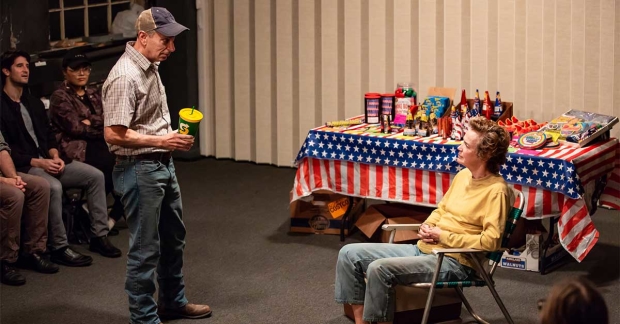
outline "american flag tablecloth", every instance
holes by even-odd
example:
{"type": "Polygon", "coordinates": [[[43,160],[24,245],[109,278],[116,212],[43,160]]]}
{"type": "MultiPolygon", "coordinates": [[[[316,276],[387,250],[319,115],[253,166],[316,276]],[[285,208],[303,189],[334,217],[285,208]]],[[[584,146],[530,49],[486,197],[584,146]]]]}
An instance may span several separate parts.
{"type": "MultiPolygon", "coordinates": [[[[453,176],[464,167],[455,162],[459,143],[435,137],[419,138],[408,138],[398,135],[365,134],[355,130],[363,129],[364,124],[346,132],[339,132],[320,127],[310,131],[295,161],[298,168],[293,190],[292,201],[309,195],[316,190],[323,189],[346,195],[421,205],[436,205],[447,191],[453,176]]],[[[562,146],[557,149],[532,151],[521,150],[508,154],[508,162],[502,166],[500,173],[511,185],[523,192],[527,200],[524,218],[533,219],[559,216],[558,229],[562,245],[578,261],[582,260],[598,240],[598,233],[590,218],[592,189],[596,180],[620,167],[616,163],[618,152],[618,139],[612,139],[583,148],[562,146]]],[[[619,199],[617,191],[610,196],[619,199]]]]}

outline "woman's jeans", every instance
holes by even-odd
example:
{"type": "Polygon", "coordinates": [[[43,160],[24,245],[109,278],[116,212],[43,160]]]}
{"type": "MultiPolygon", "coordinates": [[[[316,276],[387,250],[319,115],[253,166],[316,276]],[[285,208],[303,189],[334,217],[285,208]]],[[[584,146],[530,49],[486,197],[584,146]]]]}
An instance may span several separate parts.
{"type": "Polygon", "coordinates": [[[157,305],[153,296],[156,289],[154,278],[156,269],[159,288],[158,304],[169,309],[180,308],[187,304],[184,289],[185,287],[182,272],[186,230],[182,220],[182,208],[181,195],[172,159],[167,164],[154,160],[129,160],[120,161],[114,166],[113,175],[114,189],[120,195],[125,211],[130,237],[125,288],[129,298],[130,319],[131,323],[160,323],[157,313],[157,305]]]}
{"type": "MultiPolygon", "coordinates": [[[[364,304],[363,320],[374,322],[387,322],[393,320],[394,312],[394,285],[406,285],[414,283],[431,282],[438,259],[436,255],[422,253],[416,245],[406,244],[371,243],[359,243],[344,246],[339,253],[336,269],[335,292],[335,299],[337,303],[358,304],[364,304]]],[[[450,257],[444,257],[439,276],[439,281],[464,280],[469,276],[472,270],[462,265],[450,257]]]]}

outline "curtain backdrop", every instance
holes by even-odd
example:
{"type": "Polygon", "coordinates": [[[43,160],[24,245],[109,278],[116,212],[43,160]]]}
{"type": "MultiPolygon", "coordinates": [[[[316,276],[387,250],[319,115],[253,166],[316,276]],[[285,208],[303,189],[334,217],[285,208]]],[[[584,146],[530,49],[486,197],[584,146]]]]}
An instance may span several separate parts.
{"type": "MultiPolygon", "coordinates": [[[[612,0],[273,0],[196,0],[198,9],[199,72],[200,110],[205,113],[200,140],[202,155],[283,166],[290,166],[309,129],[328,121],[342,119],[363,113],[363,93],[368,92],[392,92],[398,82],[407,81],[414,84],[420,98],[424,98],[430,86],[465,88],[470,98],[476,89],[488,90],[492,97],[499,89],[503,100],[513,102],[517,118],[547,121],[572,108],[618,116],[620,101],[620,2],[612,0]]],[[[619,126],[611,134],[617,137],[619,126]]]]}

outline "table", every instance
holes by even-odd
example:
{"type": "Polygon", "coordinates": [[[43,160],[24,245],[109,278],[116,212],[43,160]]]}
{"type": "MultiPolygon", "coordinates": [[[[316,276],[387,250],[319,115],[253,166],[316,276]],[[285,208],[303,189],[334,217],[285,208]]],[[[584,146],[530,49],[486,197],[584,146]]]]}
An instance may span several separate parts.
{"type": "MultiPolygon", "coordinates": [[[[444,139],[435,135],[428,137],[406,137],[401,134],[384,134],[367,132],[368,125],[362,124],[346,129],[339,129],[322,126],[310,130],[295,160],[297,170],[291,202],[309,195],[316,190],[324,189],[345,195],[406,203],[417,205],[436,206],[447,190],[455,174],[463,168],[456,161],[458,142],[444,139]]],[[[508,161],[501,167],[500,173],[510,185],[523,192],[526,198],[526,209],[523,216],[527,219],[549,219],[557,223],[560,242],[566,251],[578,261],[582,261],[597,242],[599,235],[590,217],[596,210],[599,197],[605,199],[601,204],[618,208],[620,204],[620,191],[608,188],[603,193],[608,174],[610,183],[620,183],[620,147],[618,139],[612,138],[582,148],[564,144],[554,149],[528,150],[511,148],[507,157],[508,161]]]]}

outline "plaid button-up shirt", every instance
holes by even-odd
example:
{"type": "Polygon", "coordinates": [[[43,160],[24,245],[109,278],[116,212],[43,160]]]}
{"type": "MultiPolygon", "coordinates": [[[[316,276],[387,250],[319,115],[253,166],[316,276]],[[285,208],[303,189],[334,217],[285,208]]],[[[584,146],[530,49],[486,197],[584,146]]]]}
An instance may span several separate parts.
{"type": "MultiPolygon", "coordinates": [[[[158,72],[159,63],[152,63],[132,46],[136,42],[128,42],[124,53],[112,69],[102,88],[102,98],[104,114],[104,126],[122,125],[143,135],[164,135],[172,131],[170,124],[170,117],[165,90],[158,72]]],[[[164,149],[152,147],[132,148],[109,144],[110,152],[119,155],[134,155],[157,152],[166,152],[164,149]]]]}

